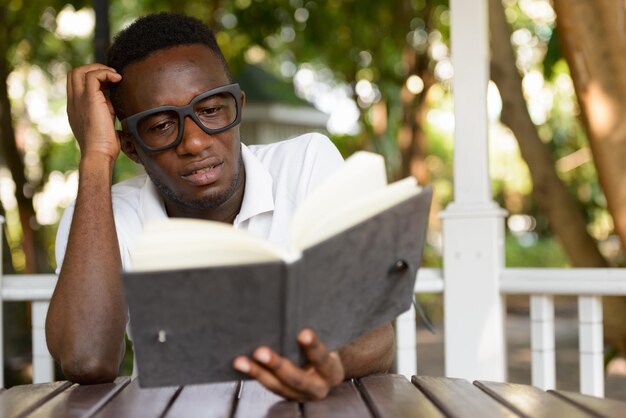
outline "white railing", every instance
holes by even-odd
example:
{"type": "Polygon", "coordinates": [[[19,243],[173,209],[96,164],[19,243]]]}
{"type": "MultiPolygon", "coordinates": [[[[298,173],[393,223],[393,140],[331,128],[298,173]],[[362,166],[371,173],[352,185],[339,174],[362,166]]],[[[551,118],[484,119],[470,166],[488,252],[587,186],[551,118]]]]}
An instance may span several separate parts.
{"type": "MultiPolygon", "coordinates": [[[[502,294],[530,294],[531,344],[532,357],[531,364],[532,385],[545,389],[555,389],[556,375],[555,356],[554,295],[578,295],[580,372],[580,393],[598,396],[604,396],[603,338],[602,321],[602,295],[626,295],[626,269],[535,269],[509,268],[502,271],[500,278],[500,290],[502,294]]],[[[54,364],[46,346],[44,325],[49,301],[56,282],[56,275],[0,275],[1,297],[0,302],[32,301],[33,382],[38,383],[54,380],[54,364]]],[[[398,372],[409,376],[417,373],[415,309],[411,309],[396,319],[397,350],[396,357],[398,372]]],[[[441,293],[445,290],[442,269],[423,268],[419,272],[415,288],[416,293],[441,293]]],[[[2,321],[0,321],[0,360],[2,356],[2,321]]]]}
{"type": "MultiPolygon", "coordinates": [[[[602,296],[615,295],[626,295],[626,269],[593,268],[509,268],[502,271],[499,282],[501,294],[528,294],[530,298],[531,344],[531,384],[545,390],[556,388],[555,338],[554,313],[554,295],[573,295],[578,297],[580,393],[604,397],[604,372],[602,296]]],[[[416,334],[415,325],[410,323],[415,319],[415,311],[411,310],[401,316],[396,322],[398,346],[397,353],[397,364],[398,372],[409,376],[417,373],[416,354],[416,334]]],[[[435,269],[423,269],[418,276],[415,293],[439,293],[443,291],[444,283],[442,271],[435,269]]],[[[443,307],[446,311],[455,307],[443,307]]]]}
{"type": "MultiPolygon", "coordinates": [[[[51,274],[25,275],[4,275],[0,273],[0,365],[4,359],[3,346],[3,329],[4,321],[2,317],[2,302],[8,302],[31,301],[32,341],[32,351],[33,361],[32,366],[34,383],[54,381],[54,362],[48,351],[45,336],[45,320],[50,299],[56,283],[56,275],[51,274]]],[[[0,373],[0,387],[4,386],[3,373],[0,373]]]]}
{"type": "MultiPolygon", "coordinates": [[[[417,373],[417,358],[416,351],[417,347],[416,328],[416,312],[413,305],[408,311],[398,317],[395,322],[396,334],[396,368],[398,373],[403,374],[409,378],[417,373]]],[[[415,286],[415,293],[443,293],[444,287],[441,270],[439,269],[432,269],[424,268],[419,270],[415,286]]]]}
{"type": "Polygon", "coordinates": [[[513,268],[502,271],[499,290],[504,294],[531,294],[531,315],[532,384],[543,389],[555,389],[554,326],[554,295],[578,295],[579,346],[580,374],[580,393],[604,397],[603,332],[602,295],[626,295],[626,269],[592,268],[558,269],[532,268],[513,268]]]}

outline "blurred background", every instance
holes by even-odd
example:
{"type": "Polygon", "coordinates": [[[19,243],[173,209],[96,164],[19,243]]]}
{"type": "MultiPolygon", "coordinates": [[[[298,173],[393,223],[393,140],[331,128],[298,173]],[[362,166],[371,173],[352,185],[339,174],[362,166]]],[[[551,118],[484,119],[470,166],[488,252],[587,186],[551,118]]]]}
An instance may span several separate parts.
{"type": "MultiPolygon", "coordinates": [[[[66,74],[73,66],[102,61],[112,36],[139,16],[154,11],[179,11],[209,23],[248,100],[241,131],[244,143],[269,142],[312,130],[327,133],[345,157],[362,148],[385,155],[390,181],[413,174],[421,184],[433,184],[435,193],[424,266],[441,267],[441,225],[437,214],[451,201],[454,122],[451,82],[455,69],[450,61],[450,14],[447,0],[222,0],[208,1],[122,0],[67,1],[57,0],[0,0],[0,213],[4,218],[3,272],[13,274],[54,272],[54,240],[58,219],[76,195],[79,152],[66,118],[66,74]]],[[[491,173],[494,199],[507,211],[506,263],[508,267],[623,266],[626,228],[626,190],[620,186],[626,166],[626,127],[621,117],[626,103],[626,70],[624,62],[624,3],[608,1],[491,0],[492,78],[488,88],[489,98],[491,173]]],[[[4,303],[6,386],[30,381],[30,312],[24,303],[4,303]]],[[[625,343],[626,305],[620,298],[605,304],[607,325],[607,360],[618,357],[625,343]]],[[[137,174],[141,169],[122,155],[116,165],[115,181],[137,174]]],[[[441,322],[440,298],[421,296],[435,322],[441,322]]],[[[527,311],[527,299],[508,298],[509,311],[527,311]]],[[[566,314],[571,304],[565,297],[559,305],[566,314]]]]}

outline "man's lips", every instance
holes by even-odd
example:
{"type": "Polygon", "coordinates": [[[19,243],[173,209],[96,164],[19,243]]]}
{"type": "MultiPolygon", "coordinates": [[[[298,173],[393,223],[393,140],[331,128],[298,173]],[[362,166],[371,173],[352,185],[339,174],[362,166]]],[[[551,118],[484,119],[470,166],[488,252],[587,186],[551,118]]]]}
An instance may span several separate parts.
{"type": "Polygon", "coordinates": [[[182,178],[194,186],[205,186],[216,182],[220,178],[223,171],[223,162],[206,162],[204,163],[196,163],[188,167],[181,175],[182,178]]]}

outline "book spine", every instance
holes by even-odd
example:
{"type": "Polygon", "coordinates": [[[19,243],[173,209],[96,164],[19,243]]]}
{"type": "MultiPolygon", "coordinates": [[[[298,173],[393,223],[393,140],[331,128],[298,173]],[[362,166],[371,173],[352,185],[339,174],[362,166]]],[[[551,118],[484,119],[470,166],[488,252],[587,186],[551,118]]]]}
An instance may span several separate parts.
{"type": "Polygon", "coordinates": [[[301,279],[300,275],[304,273],[302,260],[301,259],[294,262],[285,264],[284,285],[283,303],[284,309],[282,347],[282,351],[285,357],[298,365],[304,364],[304,358],[297,340],[297,335],[301,328],[300,313],[302,305],[300,299],[305,295],[301,295],[299,283],[301,279]]]}

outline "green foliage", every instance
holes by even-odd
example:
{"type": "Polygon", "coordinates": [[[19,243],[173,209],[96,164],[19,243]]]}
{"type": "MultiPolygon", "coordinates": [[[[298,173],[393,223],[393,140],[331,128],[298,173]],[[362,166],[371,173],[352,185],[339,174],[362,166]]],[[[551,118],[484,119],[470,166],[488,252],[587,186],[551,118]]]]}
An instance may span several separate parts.
{"type": "Polygon", "coordinates": [[[543,64],[543,74],[545,79],[553,79],[556,66],[560,63],[563,57],[562,51],[560,46],[560,42],[557,31],[553,29],[548,43],[546,52],[543,64]]]}
{"type": "Polygon", "coordinates": [[[44,161],[44,168],[46,173],[49,173],[53,171],[57,171],[64,172],[71,168],[77,168],[80,157],[80,152],[75,141],[66,141],[62,142],[48,142],[47,145],[46,155],[44,161]]]}
{"type": "Polygon", "coordinates": [[[73,65],[79,64],[79,57],[85,59],[90,52],[90,45],[89,40],[79,39],[73,41],[65,41],[54,35],[57,24],[55,18],[58,12],[68,5],[77,10],[89,5],[90,1],[84,0],[62,1],[57,0],[53,1],[33,0],[28,2],[28,6],[24,5],[25,0],[9,0],[5,6],[0,8],[0,22],[4,29],[4,38],[7,54],[5,58],[12,67],[22,63],[37,64],[47,64],[53,61],[67,62],[73,65]]]}
{"type": "Polygon", "coordinates": [[[571,265],[568,260],[561,247],[552,237],[538,237],[531,232],[520,236],[516,236],[512,234],[507,234],[505,243],[506,247],[506,267],[536,267],[536,266],[559,268],[568,267],[571,265]]]}
{"type": "MultiPolygon", "coordinates": [[[[265,67],[288,79],[290,74],[281,74],[281,65],[286,62],[299,66],[306,63],[331,71],[335,82],[345,82],[353,87],[358,80],[368,80],[378,88],[387,110],[387,128],[383,134],[374,134],[370,106],[362,106],[361,133],[355,136],[333,134],[333,139],[344,156],[364,148],[384,153],[393,172],[401,159],[397,138],[404,117],[400,91],[410,73],[412,60],[426,59],[428,69],[432,72],[437,62],[426,50],[434,39],[440,39],[445,44],[449,43],[450,19],[447,0],[395,0],[388,2],[369,0],[264,0],[224,0],[216,2],[193,0],[174,2],[167,0],[110,0],[110,21],[113,34],[139,16],[148,12],[168,10],[190,14],[208,22],[215,28],[219,42],[235,70],[242,68],[246,61],[261,60],[265,67]],[[258,53],[256,59],[251,59],[253,49],[258,53]]],[[[62,83],[62,74],[73,66],[93,60],[91,36],[62,39],[56,33],[58,13],[69,4],[77,10],[92,4],[86,0],[54,1],[33,0],[25,8],[22,0],[8,0],[0,7],[4,29],[0,35],[0,41],[8,42],[5,57],[13,68],[36,65],[43,69],[54,85],[62,83]]],[[[553,92],[554,102],[544,122],[537,125],[540,135],[551,149],[555,160],[566,158],[586,146],[586,139],[577,117],[576,101],[571,88],[562,88],[569,71],[562,57],[554,24],[529,17],[518,1],[506,0],[507,18],[515,31],[526,31],[535,50],[532,61],[519,67],[523,75],[535,69],[543,73],[546,87],[553,92]]],[[[452,135],[427,121],[423,128],[426,139],[424,146],[425,162],[440,208],[452,200],[452,135]]],[[[600,238],[606,237],[612,226],[606,223],[606,204],[592,162],[583,162],[559,173],[574,196],[578,198],[591,224],[606,225],[596,229],[600,238]]],[[[494,178],[493,189],[497,200],[512,213],[527,213],[537,219],[536,233],[541,237],[550,236],[548,226],[529,196],[528,183],[508,178],[494,178]]],[[[76,169],[80,153],[71,138],[51,138],[42,134],[40,151],[42,174],[33,189],[42,190],[50,172],[76,169]]],[[[451,109],[448,86],[435,79],[435,87],[429,93],[428,108],[446,111],[451,109]]],[[[124,156],[116,165],[115,180],[126,178],[142,170],[124,156]]],[[[15,103],[17,121],[28,121],[29,116],[21,103],[15,103]]],[[[62,112],[63,102],[49,101],[56,112],[62,112]]],[[[527,175],[522,169],[515,169],[517,178],[527,175]]]]}
{"type": "Polygon", "coordinates": [[[330,137],[332,141],[337,147],[344,158],[346,158],[355,152],[364,149],[364,138],[361,136],[343,135],[337,134],[330,137]]]}

